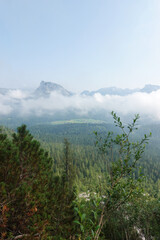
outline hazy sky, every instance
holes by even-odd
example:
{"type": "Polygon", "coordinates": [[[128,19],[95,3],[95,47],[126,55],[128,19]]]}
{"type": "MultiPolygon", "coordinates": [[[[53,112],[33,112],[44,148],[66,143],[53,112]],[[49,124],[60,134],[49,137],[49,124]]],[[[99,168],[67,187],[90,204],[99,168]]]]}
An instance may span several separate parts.
{"type": "Polygon", "coordinates": [[[146,83],[156,84],[160,84],[160,0],[0,0],[0,87],[10,87],[14,88],[21,87],[38,87],[41,80],[59,83],[69,90],[74,91],[80,91],[86,89],[90,89],[94,90],[103,87],[115,86],[124,88],[143,87],[146,83]]]}

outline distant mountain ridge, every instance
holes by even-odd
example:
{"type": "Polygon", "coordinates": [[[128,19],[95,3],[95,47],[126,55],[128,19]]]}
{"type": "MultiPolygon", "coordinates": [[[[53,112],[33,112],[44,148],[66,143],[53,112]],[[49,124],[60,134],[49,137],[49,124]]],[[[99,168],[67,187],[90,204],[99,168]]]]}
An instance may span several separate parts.
{"type": "MultiPolygon", "coordinates": [[[[125,89],[114,87],[102,88],[98,90],[94,91],[87,91],[87,90],[82,92],[81,95],[88,96],[92,96],[97,93],[101,94],[102,95],[115,95],[124,96],[138,92],[141,92],[150,93],[154,91],[156,91],[160,89],[160,86],[156,85],[148,84],[141,89],[138,88],[132,89],[127,88],[125,89]]],[[[42,81],[40,84],[40,86],[35,90],[34,95],[37,97],[48,97],[51,93],[56,92],[64,96],[71,96],[75,94],[71,92],[70,92],[60,85],[56,83],[42,81]]]]}
{"type": "Polygon", "coordinates": [[[127,89],[129,88],[123,89],[115,87],[102,88],[98,90],[94,91],[84,91],[80,94],[83,95],[92,96],[97,93],[100,93],[102,95],[115,95],[124,96],[138,92],[141,92],[150,93],[154,91],[156,91],[160,89],[160,86],[157,85],[147,84],[144,88],[140,89],[139,88],[133,89],[127,89]]]}
{"type": "Polygon", "coordinates": [[[156,91],[160,89],[160,86],[156,85],[147,84],[146,86],[145,84],[145,87],[141,89],[140,88],[140,92],[143,92],[150,93],[154,91],[156,91]]]}
{"type": "MultiPolygon", "coordinates": [[[[129,89],[129,88],[124,89],[115,87],[111,87],[103,88],[93,91],[90,91],[86,90],[80,93],[80,95],[85,96],[92,96],[97,93],[98,93],[104,96],[107,95],[113,95],[124,96],[138,92],[146,93],[150,93],[154,91],[156,91],[160,89],[160,86],[158,85],[147,84],[142,88],[129,89]]],[[[57,93],[63,95],[61,96],[65,96],[69,97],[74,95],[76,93],[69,91],[62,86],[58,84],[53,82],[49,82],[41,81],[39,87],[31,92],[33,93],[29,95],[32,98],[37,98],[44,97],[44,98],[48,97],[53,93],[57,93]]],[[[0,94],[5,95],[9,93],[9,91],[18,90],[22,90],[20,89],[14,89],[0,88],[0,94]]]]}
{"type": "MultiPolygon", "coordinates": [[[[28,125],[32,125],[34,123],[38,124],[49,122],[64,120],[79,119],[79,118],[100,120],[103,121],[111,122],[112,118],[111,119],[110,111],[118,109],[119,112],[123,111],[119,105],[119,98],[117,99],[112,98],[107,101],[107,99],[101,102],[101,98],[91,97],[95,94],[124,96],[131,96],[131,100],[138,99],[134,96],[130,95],[136,93],[147,95],[153,92],[154,93],[158,91],[156,95],[159,95],[160,86],[156,85],[146,85],[140,89],[123,89],[114,87],[106,88],[102,88],[96,91],[85,91],[80,94],[73,93],[69,91],[62,86],[58,84],[52,82],[48,82],[42,81],[39,86],[35,89],[14,89],[0,88],[0,122],[8,126],[17,126],[24,122],[28,125]],[[112,109],[110,110],[110,103],[113,102],[112,109]]],[[[141,114],[141,120],[149,123],[155,121],[159,122],[156,111],[159,111],[158,107],[153,111],[154,115],[148,110],[140,112],[141,106],[138,109],[141,114]]],[[[132,107],[130,102],[126,107],[126,113],[121,115],[123,116],[122,120],[131,117],[133,112],[132,107]]],[[[156,100],[157,96],[153,97],[153,104],[156,100]]],[[[146,98],[145,96],[141,96],[144,102],[146,98]]],[[[140,103],[135,101],[134,107],[140,103]]],[[[149,96],[149,101],[152,100],[152,96],[149,96]]]]}

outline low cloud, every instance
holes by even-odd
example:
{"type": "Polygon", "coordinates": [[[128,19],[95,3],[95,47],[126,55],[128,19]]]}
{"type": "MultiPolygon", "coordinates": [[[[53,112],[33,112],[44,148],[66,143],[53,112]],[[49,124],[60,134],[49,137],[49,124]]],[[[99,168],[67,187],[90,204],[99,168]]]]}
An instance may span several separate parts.
{"type": "Polygon", "coordinates": [[[112,111],[112,110],[124,116],[129,114],[133,114],[138,113],[142,116],[147,116],[155,120],[160,120],[160,90],[153,92],[149,94],[140,92],[125,96],[109,95],[102,96],[101,94],[97,93],[93,96],[75,95],[68,97],[63,96],[57,93],[52,93],[49,98],[31,98],[27,97],[26,93],[22,91],[18,90],[13,90],[4,95],[0,94],[0,115],[5,115],[15,113],[20,116],[25,116],[32,115],[41,116],[45,114],[56,115],[57,112],[66,112],[71,111],[80,116],[86,116],[90,113],[98,113],[99,111],[108,113],[112,111]]]}
{"type": "Polygon", "coordinates": [[[13,110],[13,107],[11,105],[11,99],[6,96],[0,94],[0,115],[6,115],[10,114],[13,110]]]}
{"type": "Polygon", "coordinates": [[[8,96],[9,97],[15,99],[23,99],[27,97],[27,96],[26,92],[25,92],[21,90],[17,89],[18,90],[9,90],[7,94],[8,96]]]}

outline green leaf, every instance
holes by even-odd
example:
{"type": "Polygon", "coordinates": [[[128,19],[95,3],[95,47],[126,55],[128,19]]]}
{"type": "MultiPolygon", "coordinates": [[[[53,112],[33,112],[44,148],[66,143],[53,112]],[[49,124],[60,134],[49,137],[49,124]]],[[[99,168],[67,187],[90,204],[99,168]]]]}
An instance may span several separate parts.
{"type": "Polygon", "coordinates": [[[81,221],[83,222],[86,216],[86,214],[84,212],[81,217],[81,221]]]}
{"type": "Polygon", "coordinates": [[[94,237],[95,235],[94,231],[91,229],[92,236],[94,237]]]}
{"type": "Polygon", "coordinates": [[[81,223],[77,220],[75,220],[74,223],[81,225],[81,223]]]}
{"type": "Polygon", "coordinates": [[[100,227],[100,225],[99,224],[96,228],[96,232],[100,227]]]}
{"type": "Polygon", "coordinates": [[[78,214],[79,209],[76,207],[74,207],[74,209],[78,214]]]}
{"type": "Polygon", "coordinates": [[[83,233],[84,233],[84,227],[81,223],[80,228],[83,233]]]}

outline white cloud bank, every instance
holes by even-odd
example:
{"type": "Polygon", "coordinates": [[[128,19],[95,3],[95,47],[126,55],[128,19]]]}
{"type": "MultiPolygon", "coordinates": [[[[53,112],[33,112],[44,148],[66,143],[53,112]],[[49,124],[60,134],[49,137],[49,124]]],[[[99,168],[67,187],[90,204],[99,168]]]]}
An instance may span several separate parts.
{"type": "Polygon", "coordinates": [[[22,116],[27,115],[35,115],[40,116],[47,113],[55,115],[57,111],[61,111],[66,112],[70,110],[74,112],[79,115],[86,115],[91,112],[96,112],[100,111],[107,112],[115,111],[119,114],[125,115],[138,113],[142,116],[143,115],[147,116],[155,120],[160,120],[160,90],[150,93],[150,94],[138,92],[130,95],[125,96],[109,95],[103,96],[98,93],[93,96],[87,96],[75,95],[70,97],[66,97],[56,93],[52,93],[49,98],[41,98],[37,99],[31,98],[26,98],[26,94],[22,91],[18,90],[13,90],[4,95],[0,94],[0,115],[6,115],[16,111],[16,113],[22,116]]]}

